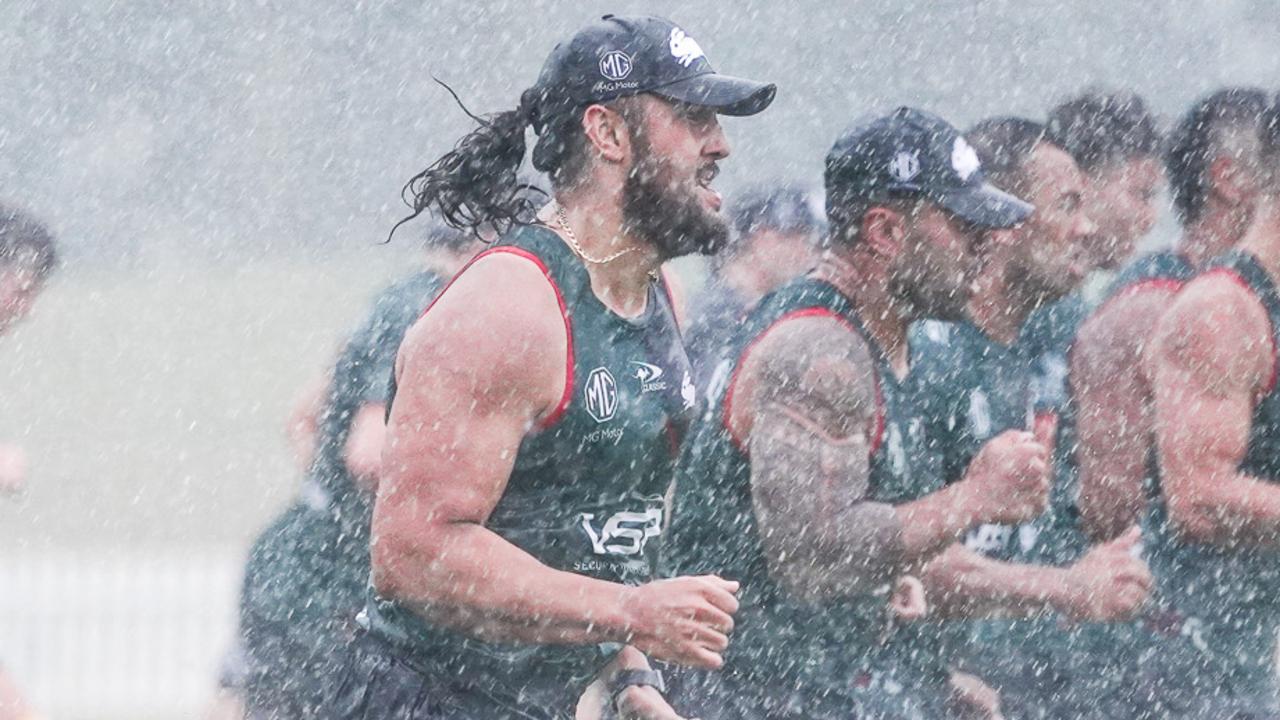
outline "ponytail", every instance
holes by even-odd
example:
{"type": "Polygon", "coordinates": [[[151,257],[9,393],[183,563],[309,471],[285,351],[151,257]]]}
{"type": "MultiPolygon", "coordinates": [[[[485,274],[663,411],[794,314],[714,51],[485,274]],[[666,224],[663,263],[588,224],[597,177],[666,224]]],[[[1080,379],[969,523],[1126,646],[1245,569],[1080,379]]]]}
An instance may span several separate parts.
{"type": "Polygon", "coordinates": [[[486,228],[503,234],[513,226],[532,223],[540,204],[535,199],[542,191],[519,180],[518,173],[526,152],[525,131],[533,121],[533,113],[523,106],[519,109],[480,117],[473,114],[463,105],[454,91],[442,82],[435,80],[448,91],[466,114],[478,123],[478,127],[458,141],[453,149],[407,182],[402,191],[402,198],[414,212],[391,228],[391,235],[403,224],[431,210],[448,226],[480,236],[486,228]]]}

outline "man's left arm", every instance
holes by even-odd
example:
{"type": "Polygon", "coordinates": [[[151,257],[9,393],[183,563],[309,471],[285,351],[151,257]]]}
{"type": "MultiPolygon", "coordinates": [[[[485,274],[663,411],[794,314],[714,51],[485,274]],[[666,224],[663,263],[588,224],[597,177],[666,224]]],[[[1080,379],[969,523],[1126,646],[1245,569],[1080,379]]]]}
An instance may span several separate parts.
{"type": "Polygon", "coordinates": [[[1027,617],[1049,612],[1059,612],[1076,620],[1111,621],[1127,619],[1139,611],[1150,591],[1152,578],[1144,562],[1134,555],[1139,536],[1135,527],[1120,537],[1095,547],[1073,565],[1061,567],[1005,562],[982,555],[959,544],[955,544],[924,567],[923,578],[930,603],[936,614],[944,617],[965,618],[998,616],[1027,617]]]}

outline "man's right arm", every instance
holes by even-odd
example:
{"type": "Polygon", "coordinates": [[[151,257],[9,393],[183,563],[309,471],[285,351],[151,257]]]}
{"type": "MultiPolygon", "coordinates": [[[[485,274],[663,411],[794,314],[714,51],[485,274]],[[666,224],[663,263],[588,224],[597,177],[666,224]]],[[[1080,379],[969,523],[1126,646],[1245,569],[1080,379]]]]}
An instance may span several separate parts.
{"type": "Polygon", "coordinates": [[[1242,542],[1275,544],[1280,536],[1280,487],[1241,473],[1239,467],[1248,450],[1255,399],[1268,387],[1274,360],[1269,319],[1257,299],[1229,278],[1214,274],[1198,278],[1182,292],[1159,324],[1152,358],[1161,482],[1174,528],[1193,541],[1229,546],[1242,542]]]}
{"type": "MultiPolygon", "coordinates": [[[[788,320],[767,331],[743,362],[736,393],[746,390],[747,414],[730,415],[737,434],[749,436],[752,496],[771,571],[797,595],[815,597],[850,594],[875,588],[911,566],[917,565],[958,538],[976,522],[991,519],[985,509],[996,503],[971,482],[958,483],[924,498],[898,506],[874,501],[870,496],[870,464],[878,407],[875,367],[865,342],[836,318],[808,317],[788,320]]],[[[987,462],[980,472],[1015,473],[1020,459],[998,453],[1000,463],[987,462]]]]}
{"type": "Polygon", "coordinates": [[[431,621],[492,641],[581,644],[629,641],[658,658],[705,667],[719,667],[736,605],[735,584],[714,578],[678,578],[633,588],[553,569],[488,529],[485,521],[502,496],[523,436],[554,410],[564,393],[567,332],[552,286],[532,262],[500,253],[481,260],[464,273],[408,333],[397,363],[398,393],[391,412],[373,520],[372,577],[379,594],[403,603],[431,621]]]}

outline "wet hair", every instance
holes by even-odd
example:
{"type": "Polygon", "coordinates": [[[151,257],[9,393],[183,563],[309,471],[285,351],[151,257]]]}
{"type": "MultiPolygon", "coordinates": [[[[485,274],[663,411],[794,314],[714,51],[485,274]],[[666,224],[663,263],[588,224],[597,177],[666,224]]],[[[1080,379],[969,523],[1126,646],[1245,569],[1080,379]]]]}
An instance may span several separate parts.
{"type": "Polygon", "coordinates": [[[1006,116],[984,119],[965,132],[964,136],[977,153],[988,180],[1006,191],[1021,187],[1023,167],[1035,149],[1043,142],[1065,150],[1049,135],[1048,129],[1044,124],[1023,118],[1006,116]]]}
{"type": "Polygon", "coordinates": [[[1270,174],[1272,187],[1280,187],[1280,95],[1276,95],[1275,99],[1262,115],[1262,159],[1266,164],[1267,169],[1270,174]]]}
{"type": "Polygon", "coordinates": [[[1050,111],[1047,123],[1048,132],[1055,142],[1072,156],[1083,172],[1092,173],[1109,164],[1149,156],[1158,157],[1163,141],[1155,119],[1140,96],[1130,92],[1108,92],[1090,91],[1060,104],[1050,111]]]}
{"type": "Polygon", "coordinates": [[[6,266],[19,262],[34,262],[34,270],[39,278],[44,279],[53,271],[57,262],[57,250],[53,236],[47,227],[26,213],[10,206],[0,205],[0,266],[6,266]]]}
{"type": "MultiPolygon", "coordinates": [[[[539,138],[532,153],[532,165],[547,174],[554,189],[569,187],[581,177],[588,164],[587,139],[582,127],[582,113],[588,106],[549,102],[545,90],[534,87],[524,92],[518,109],[481,116],[474,115],[465,107],[451,88],[437,80],[478,126],[455,144],[454,148],[407,182],[401,196],[414,212],[391,229],[430,211],[451,227],[478,235],[488,230],[502,234],[514,226],[532,224],[542,203],[537,199],[544,191],[521,180],[520,170],[526,155],[526,130],[532,128],[539,138]],[[554,108],[554,115],[548,116],[538,108],[554,108]]],[[[631,96],[600,104],[618,110],[630,123],[636,118],[631,96]]]]}
{"type": "Polygon", "coordinates": [[[727,213],[734,232],[740,237],[745,237],[757,232],[768,230],[787,233],[799,233],[820,231],[824,223],[820,208],[814,203],[812,194],[798,184],[756,186],[745,191],[735,198],[727,213]]]}
{"type": "Polygon", "coordinates": [[[1201,215],[1210,190],[1206,173],[1213,160],[1224,151],[1222,144],[1225,136],[1232,131],[1244,130],[1254,134],[1258,132],[1268,101],[1266,93],[1260,89],[1239,87],[1219,89],[1195,103],[1182,118],[1171,133],[1164,158],[1174,206],[1180,221],[1184,224],[1196,221],[1201,215]]]}

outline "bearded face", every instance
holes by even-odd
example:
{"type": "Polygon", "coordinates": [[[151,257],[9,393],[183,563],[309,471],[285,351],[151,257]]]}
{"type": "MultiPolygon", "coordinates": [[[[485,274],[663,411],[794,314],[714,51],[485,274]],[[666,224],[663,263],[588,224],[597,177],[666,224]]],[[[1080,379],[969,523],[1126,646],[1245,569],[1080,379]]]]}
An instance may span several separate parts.
{"type": "Polygon", "coordinates": [[[939,210],[927,206],[915,210],[905,224],[902,248],[890,267],[889,284],[894,295],[907,306],[909,315],[914,319],[933,319],[958,322],[966,317],[966,306],[972,294],[973,282],[980,259],[976,251],[978,244],[972,231],[962,227],[939,210]]]}
{"type": "Polygon", "coordinates": [[[716,161],[698,158],[692,163],[681,163],[679,158],[666,156],[654,150],[642,128],[633,125],[632,141],[634,161],[623,188],[622,203],[624,230],[643,238],[654,245],[665,260],[692,254],[714,254],[727,244],[730,233],[728,225],[718,210],[720,197],[708,187],[718,173],[716,161]]]}

